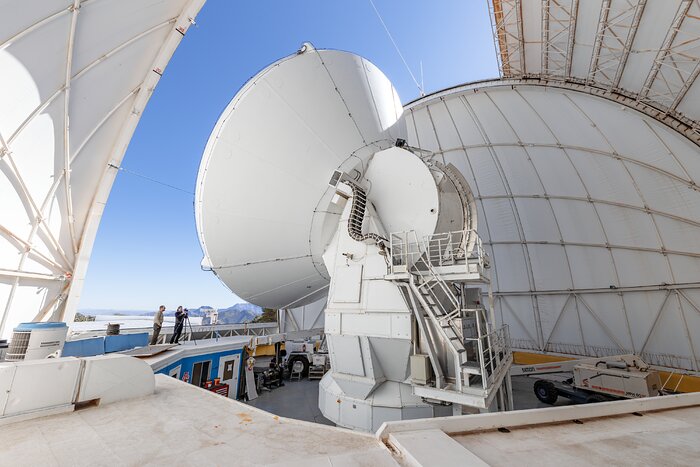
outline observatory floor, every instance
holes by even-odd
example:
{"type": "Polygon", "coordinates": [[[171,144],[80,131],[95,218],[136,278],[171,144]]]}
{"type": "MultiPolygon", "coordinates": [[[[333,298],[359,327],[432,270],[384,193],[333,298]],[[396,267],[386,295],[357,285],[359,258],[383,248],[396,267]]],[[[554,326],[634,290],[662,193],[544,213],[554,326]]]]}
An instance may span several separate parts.
{"type": "Polygon", "coordinates": [[[156,375],[156,393],[152,396],[88,408],[75,412],[30,420],[0,427],[0,465],[235,465],[302,465],[306,467],[318,465],[396,465],[389,451],[375,437],[338,428],[279,417],[163,375],[156,375]]]}
{"type": "MultiPolygon", "coordinates": [[[[304,379],[300,381],[285,381],[285,386],[261,393],[257,399],[245,403],[279,416],[334,426],[334,423],[324,417],[320,411],[318,404],[319,381],[304,379]]],[[[513,389],[513,399],[516,410],[553,407],[539,401],[534,394],[533,386],[536,379],[524,376],[512,377],[513,389]]],[[[560,406],[573,405],[572,401],[560,397],[554,406],[560,406]]],[[[266,366],[266,359],[260,361],[265,363],[261,366],[266,366]]]]}
{"type": "Polygon", "coordinates": [[[575,423],[569,422],[512,429],[508,432],[494,430],[451,437],[455,441],[490,465],[517,466],[533,465],[544,466],[570,466],[615,465],[696,466],[700,455],[700,425],[698,419],[700,408],[695,410],[681,409],[635,415],[629,414],[582,421],[575,423]]]}
{"type": "MultiPolygon", "coordinates": [[[[0,465],[255,465],[342,466],[366,465],[374,467],[389,465],[594,465],[696,465],[700,450],[700,393],[607,403],[386,423],[376,436],[277,416],[162,375],[156,375],[156,392],[150,396],[0,426],[0,465]]],[[[296,387],[304,390],[303,382],[296,387]]]]}

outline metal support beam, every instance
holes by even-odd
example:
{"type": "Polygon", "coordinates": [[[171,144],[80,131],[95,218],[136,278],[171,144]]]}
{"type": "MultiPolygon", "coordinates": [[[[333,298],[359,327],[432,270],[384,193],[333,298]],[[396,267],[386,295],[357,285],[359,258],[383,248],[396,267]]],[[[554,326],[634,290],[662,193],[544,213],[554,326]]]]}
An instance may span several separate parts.
{"type": "Polygon", "coordinates": [[[67,277],[48,274],[36,273],[18,270],[0,269],[0,276],[20,278],[21,279],[27,279],[45,281],[65,281],[67,277]]]}
{"type": "Polygon", "coordinates": [[[672,292],[671,290],[668,290],[661,305],[655,315],[654,320],[649,330],[641,348],[640,352],[644,352],[649,341],[655,329],[661,315],[672,292]]]}
{"type": "Polygon", "coordinates": [[[541,75],[554,79],[564,79],[570,72],[577,20],[577,16],[579,0],[545,0],[543,6],[542,19],[542,62],[541,75]]]}
{"type": "Polygon", "coordinates": [[[72,68],[74,55],[75,36],[78,16],[80,9],[80,0],[74,0],[72,8],[71,23],[68,39],[64,86],[63,124],[63,158],[64,166],[63,171],[66,212],[73,254],[77,254],[78,250],[78,244],[73,206],[71,183],[70,172],[71,174],[70,158],[70,113],[69,109],[70,103],[70,95],[72,68]]]}
{"type": "Polygon", "coordinates": [[[525,64],[524,43],[521,0],[493,0],[492,19],[492,28],[500,54],[501,75],[505,77],[519,76],[525,73],[525,64]]]}
{"type": "Polygon", "coordinates": [[[617,339],[614,334],[601,318],[597,315],[593,309],[580,295],[576,294],[576,298],[580,301],[599,325],[604,331],[607,335],[615,344],[622,352],[627,348],[620,343],[617,339]]]}
{"type": "Polygon", "coordinates": [[[505,240],[485,242],[483,244],[492,246],[499,245],[538,245],[561,246],[570,246],[596,248],[600,248],[616,250],[624,250],[641,252],[656,253],[664,255],[672,255],[689,257],[694,258],[700,258],[700,252],[688,251],[681,251],[669,250],[662,248],[649,248],[626,245],[604,244],[567,241],[557,241],[559,242],[532,239],[534,240],[505,240]]]}
{"type": "Polygon", "coordinates": [[[614,77],[611,84],[611,88],[617,88],[619,85],[628,59],[638,30],[641,19],[647,0],[639,0],[634,12],[634,16],[628,32],[627,37],[622,50],[622,57],[621,57],[614,77]]]}
{"type": "Polygon", "coordinates": [[[700,282],[690,282],[688,283],[662,284],[643,285],[631,287],[599,288],[558,289],[546,289],[526,291],[494,291],[493,294],[497,297],[521,296],[544,295],[566,295],[575,293],[579,295],[584,294],[619,294],[641,292],[647,292],[677,290],[700,290],[700,282]]]}
{"type": "Polygon", "coordinates": [[[595,70],[597,69],[603,37],[607,26],[608,17],[610,9],[611,0],[603,0],[601,4],[601,9],[599,14],[598,27],[594,41],[593,50],[589,67],[588,80],[590,82],[594,81],[595,70]]]}
{"type": "Polygon", "coordinates": [[[550,342],[551,338],[556,330],[566,309],[574,294],[568,294],[567,298],[564,304],[557,315],[554,325],[546,339],[544,347],[546,347],[550,342]]]}
{"type": "Polygon", "coordinates": [[[599,27],[596,35],[595,44],[588,76],[588,81],[608,85],[611,90],[617,88],[621,79],[627,59],[631,51],[634,40],[647,0],[605,0],[601,6],[599,27]]]}
{"type": "Polygon", "coordinates": [[[700,220],[695,220],[670,213],[646,207],[633,205],[614,201],[595,198],[589,198],[576,196],[556,195],[546,194],[548,195],[540,195],[535,194],[531,195],[492,195],[476,197],[477,200],[501,199],[505,198],[520,199],[542,199],[572,201],[586,203],[611,206],[642,212],[671,219],[695,227],[700,227],[700,220]]]}
{"type": "Polygon", "coordinates": [[[669,30],[662,46],[656,56],[650,71],[639,94],[639,99],[674,112],[696,79],[699,73],[698,64],[700,60],[700,52],[697,45],[700,39],[697,35],[697,28],[700,23],[700,2],[696,0],[683,0],[679,6],[672,25],[669,30]],[[690,13],[694,6],[695,14],[690,13]]]}

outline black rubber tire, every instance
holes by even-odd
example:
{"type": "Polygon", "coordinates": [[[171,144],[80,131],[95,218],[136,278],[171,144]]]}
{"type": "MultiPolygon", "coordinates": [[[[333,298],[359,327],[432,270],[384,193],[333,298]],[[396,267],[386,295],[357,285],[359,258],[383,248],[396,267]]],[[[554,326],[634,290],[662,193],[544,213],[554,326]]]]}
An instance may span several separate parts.
{"type": "Polygon", "coordinates": [[[304,377],[308,377],[309,367],[310,366],[309,362],[306,358],[299,356],[294,356],[290,358],[288,362],[288,366],[290,374],[294,364],[297,361],[301,361],[304,367],[302,371],[302,376],[304,377]]]}
{"type": "Polygon", "coordinates": [[[590,394],[586,399],[586,403],[592,403],[605,402],[610,400],[610,399],[602,395],[598,394],[590,394]]]}
{"type": "Polygon", "coordinates": [[[558,396],[558,392],[555,386],[552,382],[544,380],[537,380],[534,385],[534,392],[537,398],[542,402],[547,404],[552,405],[557,402],[558,396]]]}

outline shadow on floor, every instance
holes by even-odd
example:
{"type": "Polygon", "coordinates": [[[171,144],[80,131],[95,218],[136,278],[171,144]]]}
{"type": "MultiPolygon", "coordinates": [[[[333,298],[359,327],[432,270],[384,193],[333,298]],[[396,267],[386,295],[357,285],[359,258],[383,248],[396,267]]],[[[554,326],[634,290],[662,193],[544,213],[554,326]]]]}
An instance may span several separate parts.
{"type": "Polygon", "coordinates": [[[319,380],[310,381],[307,378],[300,381],[285,381],[285,386],[268,391],[263,391],[256,400],[246,402],[247,404],[269,412],[279,416],[334,426],[336,425],[323,416],[318,407],[318,402],[319,380]]]}
{"type": "MultiPolygon", "coordinates": [[[[268,391],[263,391],[256,400],[245,403],[279,416],[334,426],[335,424],[324,417],[318,407],[318,401],[319,381],[304,379],[300,381],[285,381],[285,386],[268,391]]],[[[539,401],[534,394],[533,386],[536,379],[524,376],[512,377],[514,406],[516,410],[552,407],[539,401]]],[[[569,405],[573,403],[567,399],[560,397],[555,406],[569,405]]]]}
{"type": "MultiPolygon", "coordinates": [[[[552,405],[546,404],[538,400],[534,393],[534,384],[538,378],[523,376],[515,376],[517,377],[512,377],[513,399],[515,410],[520,410],[538,408],[545,408],[552,407],[552,405]]],[[[554,406],[562,406],[574,404],[570,400],[560,396],[554,406]]]]}

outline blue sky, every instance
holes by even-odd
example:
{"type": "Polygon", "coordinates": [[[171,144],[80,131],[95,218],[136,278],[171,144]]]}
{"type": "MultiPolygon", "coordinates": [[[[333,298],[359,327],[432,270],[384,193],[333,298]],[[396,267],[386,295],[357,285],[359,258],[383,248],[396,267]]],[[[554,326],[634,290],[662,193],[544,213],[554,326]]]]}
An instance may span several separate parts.
{"type": "MultiPolygon", "coordinates": [[[[418,90],[386,34],[368,0],[303,0],[295,2],[280,0],[209,0],[197,17],[197,25],[189,30],[166,70],[140,121],[122,164],[125,168],[193,193],[201,155],[210,133],[221,112],[242,85],[268,64],[295,51],[306,40],[318,47],[347,50],[369,58],[393,81],[404,103],[418,97],[418,90]]],[[[177,305],[226,307],[241,301],[211,273],[201,271],[199,266],[202,256],[195,228],[192,194],[172,189],[123,172],[116,179],[97,236],[79,309],[149,310],[164,302],[169,309],[177,305]]],[[[486,0],[373,0],[414,74],[419,79],[422,60],[426,93],[465,82],[494,77],[498,74],[486,0]]]]}

